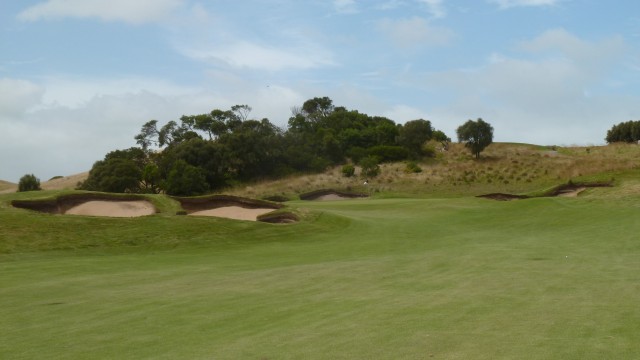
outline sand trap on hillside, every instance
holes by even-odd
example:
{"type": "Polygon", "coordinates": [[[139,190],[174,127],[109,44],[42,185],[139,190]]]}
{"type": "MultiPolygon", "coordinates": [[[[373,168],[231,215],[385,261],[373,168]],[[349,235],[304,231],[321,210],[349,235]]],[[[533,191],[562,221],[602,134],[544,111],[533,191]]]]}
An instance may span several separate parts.
{"type": "Polygon", "coordinates": [[[322,195],[312,200],[319,201],[325,201],[344,200],[348,200],[353,198],[343,196],[336,194],[325,194],[327,195],[322,195]]]}
{"type": "Polygon", "coordinates": [[[570,191],[562,192],[557,195],[557,196],[562,197],[577,197],[582,191],[586,190],[586,187],[580,187],[578,188],[573,189],[570,191]]]}
{"type": "Polygon", "coordinates": [[[133,201],[108,201],[92,200],[73,207],[63,213],[69,215],[99,216],[108,217],[137,217],[150,215],[155,213],[156,211],[154,207],[150,202],[141,200],[133,201]]]}
{"type": "Polygon", "coordinates": [[[257,217],[263,214],[265,214],[276,210],[272,208],[245,208],[238,206],[225,206],[216,208],[197,211],[187,214],[193,216],[209,216],[227,218],[231,219],[242,220],[257,221],[257,217]]]}

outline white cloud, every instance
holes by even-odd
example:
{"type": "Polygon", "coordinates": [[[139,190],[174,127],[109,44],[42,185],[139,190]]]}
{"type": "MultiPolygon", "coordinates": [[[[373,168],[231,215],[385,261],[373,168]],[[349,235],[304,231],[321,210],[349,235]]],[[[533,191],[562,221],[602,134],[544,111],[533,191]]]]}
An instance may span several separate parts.
{"type": "Polygon", "coordinates": [[[348,14],[357,13],[358,11],[357,5],[355,0],[334,0],[333,2],[336,12],[343,14],[348,14]]]}
{"type": "Polygon", "coordinates": [[[20,79],[4,78],[0,78],[0,109],[2,109],[0,115],[17,114],[23,113],[40,103],[44,92],[44,89],[40,86],[30,81],[20,79]]]}
{"type": "Polygon", "coordinates": [[[49,0],[27,8],[18,15],[18,19],[25,21],[34,21],[50,19],[73,18],[96,18],[106,21],[123,21],[129,23],[137,24],[160,21],[170,15],[184,3],[184,0],[67,0],[49,0]]]}
{"type": "Polygon", "coordinates": [[[420,3],[422,3],[426,5],[430,14],[433,18],[442,18],[446,16],[446,11],[443,4],[443,0],[416,0],[420,3]]]}
{"type": "Polygon", "coordinates": [[[596,42],[591,42],[583,40],[577,37],[563,29],[553,29],[545,32],[533,40],[521,42],[518,47],[523,50],[533,54],[554,55],[559,56],[573,61],[580,62],[580,66],[589,66],[594,72],[603,62],[605,63],[613,59],[619,58],[627,49],[622,37],[616,36],[596,42]]]}
{"type": "Polygon", "coordinates": [[[382,115],[393,120],[397,123],[404,123],[411,120],[421,119],[430,120],[429,115],[424,111],[420,109],[411,106],[405,105],[399,104],[401,105],[394,105],[391,109],[387,110],[382,115]]]}
{"type": "MultiPolygon", "coordinates": [[[[524,56],[509,56],[493,53],[484,66],[470,70],[450,71],[431,75],[422,81],[437,89],[455,94],[454,100],[433,110],[433,114],[449,122],[460,122],[467,119],[481,117],[493,124],[500,141],[521,141],[564,144],[577,143],[601,143],[607,128],[614,123],[626,120],[634,113],[636,99],[629,97],[615,101],[616,107],[610,106],[612,100],[606,94],[610,74],[617,69],[625,57],[625,46],[621,39],[614,37],[596,42],[583,40],[563,30],[553,30],[544,33],[534,39],[520,43],[518,49],[525,51],[524,56]]],[[[640,111],[635,111],[637,117],[640,111]]]]}
{"type": "Polygon", "coordinates": [[[239,41],[239,42],[220,47],[207,48],[206,46],[189,48],[184,48],[181,50],[185,55],[194,59],[206,61],[215,64],[224,64],[233,68],[240,69],[251,69],[272,71],[310,69],[335,65],[332,54],[322,49],[311,46],[303,46],[283,49],[271,46],[267,46],[261,45],[247,41],[239,41]]]}
{"type": "Polygon", "coordinates": [[[386,34],[387,34],[394,44],[400,47],[411,47],[425,45],[446,45],[453,39],[454,35],[452,31],[443,27],[432,26],[424,19],[417,16],[412,18],[395,20],[389,19],[381,20],[378,24],[378,28],[386,34]]]}
{"type": "Polygon", "coordinates": [[[555,5],[562,0],[487,0],[491,3],[497,4],[501,9],[505,9],[514,7],[529,6],[551,6],[555,5]]]}

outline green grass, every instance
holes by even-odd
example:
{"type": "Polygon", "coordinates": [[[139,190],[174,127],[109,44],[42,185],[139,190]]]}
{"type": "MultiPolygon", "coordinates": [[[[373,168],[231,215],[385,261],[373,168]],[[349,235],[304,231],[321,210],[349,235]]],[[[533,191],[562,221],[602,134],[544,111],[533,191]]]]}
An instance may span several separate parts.
{"type": "Polygon", "coordinates": [[[152,197],[162,213],[138,219],[115,219],[39,214],[7,206],[9,199],[54,195],[50,193],[0,194],[0,358],[15,359],[113,359],[631,359],[640,357],[640,261],[639,220],[640,184],[634,171],[618,176],[616,188],[590,189],[578,198],[540,198],[520,201],[498,202],[470,197],[413,199],[409,198],[382,198],[329,202],[294,202],[289,205],[305,218],[292,226],[173,215],[176,204],[162,197],[152,197]]]}

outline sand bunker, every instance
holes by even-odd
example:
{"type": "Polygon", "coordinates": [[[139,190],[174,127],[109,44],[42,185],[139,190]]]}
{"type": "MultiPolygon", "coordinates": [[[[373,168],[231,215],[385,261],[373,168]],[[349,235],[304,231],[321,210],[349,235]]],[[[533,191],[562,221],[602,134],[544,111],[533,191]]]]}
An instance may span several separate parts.
{"type": "Polygon", "coordinates": [[[336,194],[329,194],[325,195],[322,195],[312,200],[319,201],[326,201],[345,200],[352,199],[351,197],[347,197],[336,194]]]}
{"type": "Polygon", "coordinates": [[[193,216],[209,216],[227,218],[231,219],[242,220],[257,221],[257,218],[261,215],[274,211],[274,208],[246,208],[238,206],[225,206],[216,208],[197,211],[187,214],[193,216]]]}
{"type": "Polygon", "coordinates": [[[111,201],[91,200],[75,206],[65,211],[64,214],[71,215],[97,216],[110,217],[137,217],[151,215],[155,213],[156,211],[154,207],[150,202],[141,200],[133,201],[111,201]]]}
{"type": "Polygon", "coordinates": [[[367,194],[347,192],[338,191],[331,189],[322,189],[298,195],[301,200],[322,201],[347,200],[357,198],[363,198],[368,196],[367,194]]]}
{"type": "Polygon", "coordinates": [[[576,197],[582,192],[587,189],[585,188],[587,187],[578,187],[578,188],[566,190],[560,192],[555,196],[562,197],[576,197]]]}

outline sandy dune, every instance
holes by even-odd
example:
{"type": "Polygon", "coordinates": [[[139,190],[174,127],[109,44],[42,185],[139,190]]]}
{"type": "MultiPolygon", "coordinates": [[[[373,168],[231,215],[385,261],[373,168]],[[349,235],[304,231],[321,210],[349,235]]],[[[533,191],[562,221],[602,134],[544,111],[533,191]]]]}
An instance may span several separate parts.
{"type": "Polygon", "coordinates": [[[99,201],[93,200],[78,205],[66,211],[65,214],[74,215],[96,216],[113,217],[136,217],[154,214],[156,211],[154,207],[150,202],[141,200],[133,201],[99,201]]]}
{"type": "Polygon", "coordinates": [[[193,216],[209,216],[227,218],[239,220],[244,220],[257,221],[257,217],[264,214],[274,211],[276,209],[264,208],[245,208],[237,206],[224,206],[226,207],[221,207],[193,212],[188,215],[193,216]]]}

